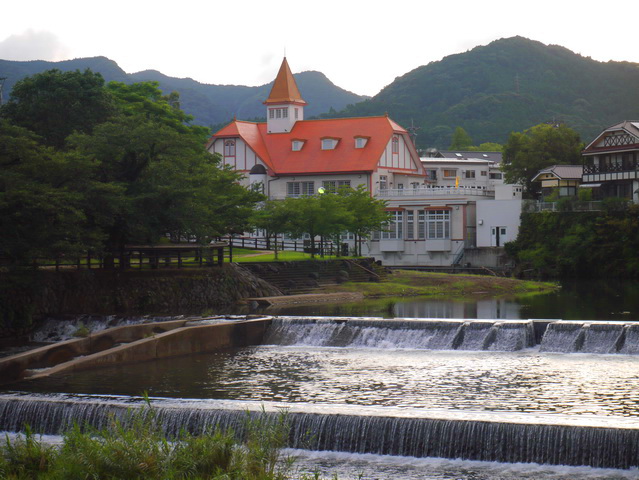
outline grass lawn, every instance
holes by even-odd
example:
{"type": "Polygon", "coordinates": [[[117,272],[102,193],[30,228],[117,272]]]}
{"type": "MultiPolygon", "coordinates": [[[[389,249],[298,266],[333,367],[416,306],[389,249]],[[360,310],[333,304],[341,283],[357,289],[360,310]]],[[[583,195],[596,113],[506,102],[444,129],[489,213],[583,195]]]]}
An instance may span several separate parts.
{"type": "MultiPolygon", "coordinates": [[[[274,252],[261,250],[253,250],[237,248],[233,248],[233,262],[262,262],[285,261],[289,261],[312,260],[311,255],[303,252],[283,251],[278,252],[278,258],[276,261],[274,252]]],[[[323,257],[316,255],[314,260],[330,260],[337,259],[358,258],[356,257],[339,257],[326,255],[323,257]]]]}
{"type": "Polygon", "coordinates": [[[522,281],[517,279],[491,276],[459,274],[451,274],[402,270],[394,270],[385,281],[377,283],[370,283],[347,282],[343,284],[325,287],[321,290],[328,293],[346,291],[360,292],[369,298],[418,296],[441,297],[496,296],[509,295],[516,295],[536,293],[547,293],[559,288],[556,284],[545,282],[522,281]]]}

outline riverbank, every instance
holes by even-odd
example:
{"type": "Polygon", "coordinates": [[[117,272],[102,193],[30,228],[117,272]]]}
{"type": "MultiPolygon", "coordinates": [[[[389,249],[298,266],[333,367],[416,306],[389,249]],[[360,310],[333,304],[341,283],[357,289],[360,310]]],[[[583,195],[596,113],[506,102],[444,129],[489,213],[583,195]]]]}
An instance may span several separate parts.
{"type": "Polygon", "coordinates": [[[548,293],[558,290],[560,285],[553,283],[522,280],[511,278],[479,275],[459,274],[451,274],[402,270],[394,270],[386,279],[380,282],[349,282],[342,284],[322,287],[318,292],[326,293],[345,292],[359,292],[368,298],[397,297],[422,297],[445,298],[511,296],[548,293]]]}

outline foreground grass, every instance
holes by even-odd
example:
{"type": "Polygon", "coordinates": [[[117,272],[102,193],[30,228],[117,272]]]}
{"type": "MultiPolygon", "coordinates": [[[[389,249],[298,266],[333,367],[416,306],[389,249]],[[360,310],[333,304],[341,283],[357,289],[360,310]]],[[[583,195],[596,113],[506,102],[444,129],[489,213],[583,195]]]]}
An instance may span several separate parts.
{"type": "MultiPolygon", "coordinates": [[[[289,480],[292,461],[282,458],[281,449],[285,446],[289,430],[287,419],[284,413],[275,419],[265,416],[247,417],[244,440],[238,443],[233,432],[212,431],[196,436],[182,431],[176,438],[169,438],[163,433],[155,413],[149,403],[148,408],[132,411],[125,421],[113,420],[111,427],[100,430],[75,426],[64,434],[62,446],[46,445],[27,429],[25,434],[12,441],[7,437],[4,444],[0,446],[0,478],[11,480],[37,479],[48,480],[102,479],[106,480],[127,479],[174,480],[289,480]]],[[[300,480],[320,480],[322,476],[301,474],[300,480]]]]}
{"type": "Polygon", "coordinates": [[[481,275],[451,274],[402,270],[395,270],[383,282],[348,282],[344,284],[324,287],[322,291],[327,293],[338,292],[361,292],[366,297],[372,298],[417,296],[424,297],[452,298],[486,296],[508,296],[550,292],[559,288],[556,284],[545,282],[524,281],[516,279],[481,275]]]}

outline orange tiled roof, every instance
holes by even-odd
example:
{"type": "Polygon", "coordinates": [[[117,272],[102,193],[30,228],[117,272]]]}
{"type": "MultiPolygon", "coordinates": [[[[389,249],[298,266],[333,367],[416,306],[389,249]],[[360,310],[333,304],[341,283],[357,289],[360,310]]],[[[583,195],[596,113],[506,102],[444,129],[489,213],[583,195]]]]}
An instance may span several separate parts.
{"type": "MultiPolygon", "coordinates": [[[[405,136],[407,142],[409,142],[407,131],[386,116],[378,117],[347,118],[323,120],[306,120],[296,122],[291,132],[267,134],[267,124],[235,121],[216,133],[212,138],[233,137],[241,137],[265,163],[274,175],[314,174],[358,172],[371,172],[376,170],[378,162],[393,134],[397,133],[405,136]],[[321,150],[321,138],[339,139],[336,148],[332,150],[321,150]],[[355,137],[364,137],[369,138],[364,148],[355,148],[355,137]],[[292,151],[292,140],[303,140],[305,145],[298,151],[292,151]]],[[[418,158],[414,151],[414,158],[418,158]]]]}
{"type": "Polygon", "coordinates": [[[268,98],[264,103],[269,104],[288,103],[292,102],[300,104],[306,104],[301,95],[287,61],[286,58],[284,58],[268,98]]]}

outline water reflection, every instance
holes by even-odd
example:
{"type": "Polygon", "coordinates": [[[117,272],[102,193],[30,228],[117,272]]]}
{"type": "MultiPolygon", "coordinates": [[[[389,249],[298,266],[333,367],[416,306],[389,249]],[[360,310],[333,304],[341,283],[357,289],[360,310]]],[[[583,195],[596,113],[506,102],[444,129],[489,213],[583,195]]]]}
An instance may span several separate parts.
{"type": "Polygon", "coordinates": [[[275,347],[264,346],[240,349],[234,352],[195,355],[133,365],[114,367],[39,380],[12,387],[24,391],[137,395],[146,389],[152,396],[335,404],[499,412],[518,412],[578,415],[600,415],[616,417],[639,417],[639,357],[622,355],[542,354],[534,350],[519,352],[470,352],[318,347],[275,347]]]}
{"type": "MultiPolygon", "coordinates": [[[[614,280],[598,281],[583,281],[569,280],[563,282],[560,291],[547,294],[504,298],[486,298],[455,300],[449,300],[426,298],[388,298],[335,305],[327,304],[317,304],[309,306],[292,306],[262,310],[263,313],[279,315],[367,316],[402,317],[416,318],[523,319],[535,318],[542,319],[591,320],[619,320],[630,321],[639,320],[639,282],[614,280]]],[[[249,311],[235,308],[224,313],[246,313],[249,311]]]]}

